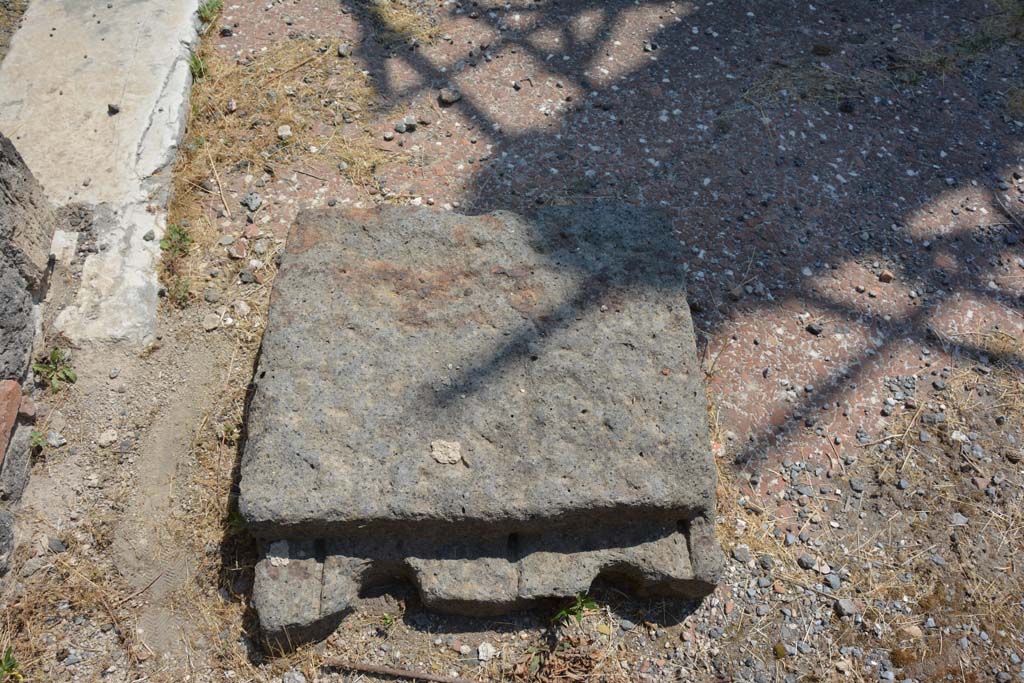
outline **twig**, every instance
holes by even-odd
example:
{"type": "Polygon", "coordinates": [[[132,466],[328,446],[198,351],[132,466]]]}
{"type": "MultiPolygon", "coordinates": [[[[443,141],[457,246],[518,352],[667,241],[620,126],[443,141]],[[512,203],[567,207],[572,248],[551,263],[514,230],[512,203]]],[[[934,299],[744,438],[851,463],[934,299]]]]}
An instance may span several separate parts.
{"type": "Polygon", "coordinates": [[[1004,204],[998,195],[993,194],[993,198],[1002,210],[1013,222],[1016,226],[1022,230],[1024,230],[1024,224],[1016,215],[1012,213],[1009,207],[1004,204]]]}
{"type": "Polygon", "coordinates": [[[212,170],[225,211],[228,219],[232,219],[231,213],[227,203],[219,177],[218,173],[208,147],[204,146],[205,151],[212,170]]]}
{"type": "Polygon", "coordinates": [[[203,192],[210,194],[214,194],[212,191],[200,185],[189,180],[185,179],[185,182],[195,188],[203,192]]]}
{"type": "Polygon", "coordinates": [[[321,664],[321,668],[335,669],[388,676],[413,680],[420,680],[435,683],[478,683],[475,681],[460,677],[453,677],[437,675],[428,673],[363,663],[346,661],[338,659],[328,659],[321,664]]]}
{"type": "Polygon", "coordinates": [[[115,605],[118,607],[126,602],[135,598],[141,595],[151,588],[164,574],[165,572],[161,571],[144,587],[136,592],[119,600],[115,605]]]}
{"type": "Polygon", "coordinates": [[[322,51],[322,53],[312,56],[292,66],[277,74],[271,81],[272,82],[278,80],[285,75],[311,62],[321,59],[327,53],[322,51]]]}
{"type": "Polygon", "coordinates": [[[328,180],[319,176],[297,169],[296,168],[296,172],[303,175],[316,179],[322,182],[329,182],[328,180]]]}

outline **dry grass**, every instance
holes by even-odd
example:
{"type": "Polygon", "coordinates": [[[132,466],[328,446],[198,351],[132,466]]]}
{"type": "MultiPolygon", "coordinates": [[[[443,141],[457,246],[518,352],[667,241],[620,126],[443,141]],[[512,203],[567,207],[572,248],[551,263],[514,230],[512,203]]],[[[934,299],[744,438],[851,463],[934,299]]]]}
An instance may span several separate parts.
{"type": "Polygon", "coordinates": [[[1007,104],[1009,112],[1014,116],[1019,117],[1024,117],[1024,88],[1013,88],[1007,95],[1007,104]]]}
{"type": "Polygon", "coordinates": [[[1004,40],[1019,41],[1024,40],[1024,0],[996,0],[997,10],[983,22],[984,30],[991,35],[1004,40]]]}
{"type": "MultiPolygon", "coordinates": [[[[117,579],[117,573],[94,552],[109,547],[112,520],[98,520],[82,528],[92,533],[94,548],[84,547],[73,535],[65,538],[68,548],[64,553],[44,556],[45,563],[21,581],[21,590],[10,595],[0,618],[0,655],[10,646],[19,666],[19,670],[27,681],[49,680],[42,668],[46,656],[52,657],[47,638],[59,632],[59,626],[72,617],[85,616],[99,623],[110,622],[129,663],[133,664],[145,656],[135,638],[133,602],[135,595],[117,579]]],[[[29,558],[30,548],[23,546],[16,551],[9,576],[18,576],[29,558]]],[[[101,654],[107,661],[104,667],[115,663],[112,651],[101,654]]]]}
{"type": "MultiPolygon", "coordinates": [[[[360,124],[381,106],[380,97],[369,75],[360,70],[353,59],[338,59],[331,43],[297,38],[241,63],[233,63],[204,42],[198,54],[206,66],[207,75],[194,83],[186,139],[176,168],[170,214],[172,223],[200,218],[201,195],[219,195],[218,176],[228,169],[274,174],[282,167],[304,170],[302,164],[336,170],[342,162],[347,166],[344,172],[353,183],[364,188],[377,187],[374,174],[378,167],[397,156],[377,145],[370,131],[360,124]],[[288,140],[279,139],[278,129],[287,124],[293,133],[288,140]],[[346,116],[354,122],[345,124],[346,116]]],[[[228,206],[227,211],[240,211],[240,207],[228,206]]]]}
{"type": "Polygon", "coordinates": [[[418,0],[367,0],[358,5],[371,21],[375,29],[374,38],[387,45],[404,44],[412,47],[431,43],[436,37],[435,28],[436,22],[424,3],[418,0]]]}
{"type": "Polygon", "coordinates": [[[775,64],[765,76],[755,82],[742,96],[745,101],[758,108],[779,103],[784,100],[820,102],[837,102],[863,86],[865,82],[863,78],[840,73],[822,66],[815,61],[802,60],[791,64],[775,64]]]}
{"type": "Polygon", "coordinates": [[[273,49],[257,54],[250,59],[234,62],[211,47],[205,38],[195,57],[204,64],[205,76],[194,81],[186,135],[174,170],[173,189],[169,206],[169,226],[184,227],[194,244],[187,257],[161,259],[161,270],[169,301],[183,307],[194,297],[190,284],[196,280],[220,232],[211,219],[210,203],[232,217],[244,211],[221,182],[231,171],[273,176],[297,172],[318,176],[342,173],[356,186],[373,195],[380,190],[375,174],[384,164],[400,160],[403,156],[379,146],[367,122],[382,110],[383,104],[370,76],[359,69],[355,59],[338,57],[333,42],[304,39],[288,40],[273,49]],[[280,126],[289,126],[293,135],[285,141],[279,136],[280,126]]]}

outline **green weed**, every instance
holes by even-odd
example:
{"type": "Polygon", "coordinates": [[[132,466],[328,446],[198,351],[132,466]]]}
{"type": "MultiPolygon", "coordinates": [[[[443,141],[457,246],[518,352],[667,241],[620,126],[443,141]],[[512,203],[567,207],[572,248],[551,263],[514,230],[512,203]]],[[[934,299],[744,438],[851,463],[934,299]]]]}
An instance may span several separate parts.
{"type": "Polygon", "coordinates": [[[591,610],[596,610],[598,606],[595,600],[585,593],[581,592],[574,597],[573,602],[565,606],[556,612],[551,619],[552,623],[560,624],[571,618],[575,619],[577,624],[581,624],[584,613],[591,610]]]}
{"type": "Polygon", "coordinates": [[[197,53],[192,53],[189,58],[189,66],[193,81],[199,81],[206,77],[208,72],[205,60],[197,53]]]}
{"type": "Polygon", "coordinates": [[[184,277],[176,277],[167,288],[167,295],[170,301],[179,308],[183,308],[187,306],[191,299],[191,283],[189,279],[184,277]]]}
{"type": "Polygon", "coordinates": [[[36,375],[46,383],[55,394],[66,383],[73,383],[77,381],[77,375],[68,362],[64,352],[58,348],[54,348],[49,355],[40,362],[33,364],[32,368],[36,375]]]}
{"type": "Polygon", "coordinates": [[[198,7],[198,16],[202,22],[208,24],[213,22],[219,14],[222,8],[222,0],[206,0],[198,7]]]}
{"type": "Polygon", "coordinates": [[[187,255],[193,242],[193,238],[189,234],[186,228],[177,224],[173,224],[168,227],[167,232],[160,242],[160,246],[169,258],[174,259],[187,255]]]}
{"type": "Polygon", "coordinates": [[[19,683],[24,680],[23,676],[20,671],[20,666],[13,653],[13,647],[8,646],[0,660],[0,683],[19,683]]]}

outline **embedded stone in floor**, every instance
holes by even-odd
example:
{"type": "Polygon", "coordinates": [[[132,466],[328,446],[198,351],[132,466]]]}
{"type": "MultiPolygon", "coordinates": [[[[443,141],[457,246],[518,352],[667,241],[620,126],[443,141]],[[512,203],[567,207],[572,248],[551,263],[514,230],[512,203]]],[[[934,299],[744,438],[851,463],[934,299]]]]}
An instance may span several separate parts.
{"type": "Polygon", "coordinates": [[[712,589],[719,554],[706,521],[713,517],[715,471],[708,444],[704,388],[685,293],[685,275],[670,224],[662,215],[622,204],[548,208],[529,218],[501,212],[473,217],[410,207],[301,213],[292,230],[275,285],[247,420],[248,434],[241,470],[240,508],[254,533],[264,541],[265,555],[257,575],[255,600],[268,634],[313,632],[329,623],[373,577],[403,575],[415,581],[427,605],[450,611],[474,613],[508,610],[544,598],[572,595],[603,574],[618,575],[645,590],[694,597],[712,589]],[[288,593],[284,612],[273,608],[284,582],[306,586],[288,593]],[[301,608],[303,593],[336,597],[301,608]]]}

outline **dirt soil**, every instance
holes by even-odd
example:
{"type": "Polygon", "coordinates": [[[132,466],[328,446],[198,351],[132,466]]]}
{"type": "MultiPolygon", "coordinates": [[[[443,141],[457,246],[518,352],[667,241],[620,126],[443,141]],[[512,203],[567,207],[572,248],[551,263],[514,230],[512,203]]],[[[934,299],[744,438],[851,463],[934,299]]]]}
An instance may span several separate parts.
{"type": "MultiPolygon", "coordinates": [[[[323,664],[338,660],[486,681],[606,681],[1024,681],[1024,471],[1024,247],[1024,5],[1017,1],[683,2],[298,2],[230,5],[209,25],[194,64],[193,113],[175,176],[171,231],[165,240],[160,338],[141,353],[114,348],[72,349],[78,383],[58,393],[37,391],[41,445],[19,517],[20,551],[3,587],[0,635],[29,681],[385,681],[323,664]],[[688,257],[688,295],[700,335],[720,477],[718,534],[731,559],[718,591],[700,604],[631,599],[621,585],[600,586],[553,622],[561,605],[493,620],[450,618],[425,612],[407,586],[392,586],[366,598],[328,641],[287,654],[263,650],[249,601],[255,552],[232,504],[246,395],[279,251],[298,208],[413,203],[466,213],[590,202],[600,197],[670,210],[688,257]]],[[[74,288],[75,264],[56,276],[56,287],[74,288]]]]}

